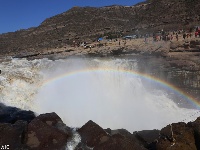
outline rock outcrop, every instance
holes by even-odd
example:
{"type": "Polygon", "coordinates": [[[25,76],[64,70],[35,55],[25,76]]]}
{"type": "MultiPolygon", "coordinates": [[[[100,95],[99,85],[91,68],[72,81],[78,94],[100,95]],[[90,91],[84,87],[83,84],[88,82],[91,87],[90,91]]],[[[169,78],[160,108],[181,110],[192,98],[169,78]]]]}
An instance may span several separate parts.
{"type": "Polygon", "coordinates": [[[58,115],[54,113],[46,113],[48,114],[44,114],[40,115],[34,119],[28,124],[27,139],[26,144],[30,149],[34,149],[36,150],[41,149],[48,150],[61,149],[65,149],[65,148],[67,141],[67,140],[70,136],[70,129],[64,125],[64,124],[58,115]]]}
{"type": "Polygon", "coordinates": [[[79,129],[78,130],[78,131],[82,138],[81,141],[86,145],[89,147],[95,147],[95,146],[100,144],[104,142],[109,140],[110,136],[110,135],[105,132],[101,127],[92,121],[91,120],[89,121],[79,129]]]}

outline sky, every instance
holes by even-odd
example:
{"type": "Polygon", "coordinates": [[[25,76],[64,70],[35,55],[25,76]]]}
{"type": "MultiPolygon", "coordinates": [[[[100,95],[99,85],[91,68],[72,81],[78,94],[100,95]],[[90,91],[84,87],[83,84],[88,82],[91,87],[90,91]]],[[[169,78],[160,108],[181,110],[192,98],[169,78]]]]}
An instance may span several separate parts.
{"type": "Polygon", "coordinates": [[[113,5],[115,4],[120,5],[130,6],[143,1],[145,0],[0,0],[0,33],[13,32],[22,29],[26,29],[32,27],[36,27],[40,25],[45,19],[53,16],[59,14],[68,10],[74,6],[88,6],[97,7],[113,5]]]}

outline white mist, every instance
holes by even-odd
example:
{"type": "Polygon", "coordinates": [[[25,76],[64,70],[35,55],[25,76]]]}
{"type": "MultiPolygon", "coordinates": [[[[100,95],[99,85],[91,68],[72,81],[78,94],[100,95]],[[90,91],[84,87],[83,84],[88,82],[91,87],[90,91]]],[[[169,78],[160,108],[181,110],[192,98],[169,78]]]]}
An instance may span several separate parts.
{"type": "MultiPolygon", "coordinates": [[[[130,74],[118,71],[116,70],[125,69],[133,70],[137,71],[138,65],[137,60],[131,59],[117,59],[113,58],[99,59],[76,58],[70,59],[53,61],[45,59],[29,61],[25,59],[13,59],[13,60],[0,63],[0,68],[2,68],[2,74],[0,74],[0,102],[10,106],[14,106],[23,109],[35,111],[37,114],[51,112],[56,112],[63,120],[67,126],[80,127],[85,124],[88,120],[92,120],[104,128],[112,128],[110,129],[124,128],[130,131],[150,129],[159,129],[173,122],[178,122],[184,120],[188,122],[195,119],[199,115],[198,110],[181,108],[169,98],[168,93],[163,89],[155,89],[152,87],[150,91],[142,78],[130,74]],[[54,80],[45,84],[45,82],[63,75],[67,75],[59,80],[54,80]],[[108,71],[104,68],[109,68],[117,71],[108,71]],[[96,68],[95,71],[83,71],[86,70],[91,70],[91,68],[96,68]]],[[[152,81],[150,85],[154,83],[152,81]]]]}
{"type": "Polygon", "coordinates": [[[50,80],[66,74],[66,76],[52,81],[45,85],[38,91],[36,104],[38,113],[55,112],[59,115],[68,126],[79,127],[85,124],[88,120],[92,120],[104,128],[109,128],[113,129],[124,128],[130,131],[149,129],[159,129],[173,122],[180,122],[196,112],[195,110],[180,108],[168,97],[166,91],[154,90],[149,91],[145,87],[144,82],[141,81],[141,78],[127,73],[115,71],[115,72],[106,70],[102,71],[102,68],[109,68],[117,70],[121,68],[132,69],[137,69],[137,62],[130,64],[128,61],[119,59],[103,60],[95,59],[97,60],[81,59],[68,59],[70,60],[53,62],[53,65],[48,69],[43,70],[45,80],[50,80]],[[90,68],[96,68],[95,71],[83,71],[86,70],[90,70],[90,68]]]}

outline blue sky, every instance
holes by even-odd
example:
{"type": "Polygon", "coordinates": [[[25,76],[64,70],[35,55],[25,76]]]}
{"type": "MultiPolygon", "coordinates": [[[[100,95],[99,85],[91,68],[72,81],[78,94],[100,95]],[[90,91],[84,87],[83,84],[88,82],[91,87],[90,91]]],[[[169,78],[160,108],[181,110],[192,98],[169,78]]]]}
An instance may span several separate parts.
{"type": "Polygon", "coordinates": [[[47,18],[51,17],[58,14],[66,11],[69,9],[74,6],[93,6],[98,7],[111,5],[115,4],[122,5],[132,5],[145,0],[0,0],[0,33],[12,32],[18,30],[22,29],[26,29],[30,27],[35,27],[37,26],[43,21],[47,18]]]}

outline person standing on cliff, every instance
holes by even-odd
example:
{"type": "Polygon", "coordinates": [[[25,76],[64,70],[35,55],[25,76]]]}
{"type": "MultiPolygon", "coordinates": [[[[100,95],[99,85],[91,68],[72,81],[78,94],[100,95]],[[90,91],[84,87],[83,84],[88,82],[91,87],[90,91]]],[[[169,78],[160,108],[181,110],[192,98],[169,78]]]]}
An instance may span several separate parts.
{"type": "Polygon", "coordinates": [[[176,38],[178,42],[178,33],[176,33],[176,38]]]}
{"type": "Polygon", "coordinates": [[[160,35],[160,41],[162,41],[162,35],[160,35]]]}
{"type": "Polygon", "coordinates": [[[190,38],[192,37],[192,33],[189,34],[190,38]]]}
{"type": "Polygon", "coordinates": [[[173,39],[173,35],[171,33],[171,38],[170,38],[172,42],[173,39]]]}
{"type": "Polygon", "coordinates": [[[198,34],[197,30],[195,33],[195,38],[197,38],[198,34]]]}
{"type": "Polygon", "coordinates": [[[189,34],[185,35],[188,37],[186,38],[189,38],[189,34]]]}
{"type": "Polygon", "coordinates": [[[153,33],[153,42],[156,40],[155,33],[153,33]]]}
{"type": "Polygon", "coordinates": [[[183,39],[185,40],[186,37],[186,33],[183,34],[183,39]]]}
{"type": "Polygon", "coordinates": [[[125,38],[124,45],[125,47],[126,45],[126,40],[125,38]]]}

